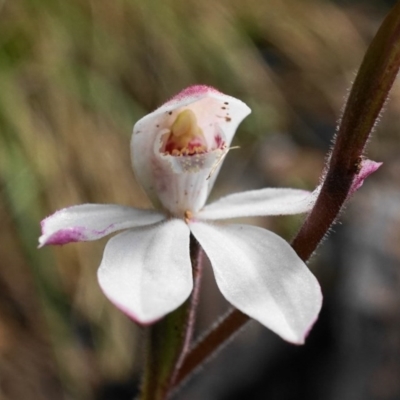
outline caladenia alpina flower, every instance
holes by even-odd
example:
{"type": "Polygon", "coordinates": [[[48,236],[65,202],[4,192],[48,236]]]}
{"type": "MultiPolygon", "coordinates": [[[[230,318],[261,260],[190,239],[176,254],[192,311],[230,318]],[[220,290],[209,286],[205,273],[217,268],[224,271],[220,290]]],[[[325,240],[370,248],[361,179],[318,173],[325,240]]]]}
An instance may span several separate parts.
{"type": "Polygon", "coordinates": [[[226,299],[237,308],[290,342],[301,344],[316,319],[321,307],[322,297],[318,282],[288,243],[274,233],[258,227],[239,224],[218,224],[214,221],[250,216],[285,215],[307,212],[311,208],[315,195],[303,190],[268,188],[229,195],[209,205],[204,205],[238,126],[251,110],[241,101],[205,86],[193,86],[184,90],[155,111],[139,120],[134,127],[131,144],[132,158],[134,172],[155,206],[156,210],[145,210],[116,205],[84,204],[63,209],[43,220],[40,246],[94,240],[119,230],[126,230],[116,235],[107,243],[98,273],[100,286],[109,300],[134,320],[144,325],[153,323],[178,307],[187,299],[193,289],[193,280],[189,248],[190,232],[194,235],[210,260],[218,287],[226,299]]]}

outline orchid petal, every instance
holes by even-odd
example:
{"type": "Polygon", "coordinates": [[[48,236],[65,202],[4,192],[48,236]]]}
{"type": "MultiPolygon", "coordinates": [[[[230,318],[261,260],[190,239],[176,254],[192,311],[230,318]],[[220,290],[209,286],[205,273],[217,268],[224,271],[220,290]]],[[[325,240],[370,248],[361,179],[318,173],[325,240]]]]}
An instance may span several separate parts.
{"type": "Polygon", "coordinates": [[[237,193],[224,197],[217,201],[206,206],[194,216],[202,220],[213,220],[235,218],[241,217],[258,216],[289,215],[307,212],[311,209],[317,196],[315,191],[312,193],[304,190],[277,188],[268,188],[257,190],[237,193]]]}
{"type": "Polygon", "coordinates": [[[364,182],[367,177],[368,177],[379,169],[383,163],[381,162],[377,162],[367,159],[363,159],[360,164],[360,168],[358,173],[355,177],[349,192],[349,196],[353,195],[358,189],[360,189],[364,182]]]}
{"type": "MultiPolygon", "coordinates": [[[[192,110],[197,119],[198,125],[204,134],[208,151],[220,149],[222,141],[226,149],[229,145],[240,122],[250,113],[250,109],[241,101],[230,96],[224,95],[213,88],[199,85],[187,88],[155,111],[145,116],[135,124],[131,142],[131,150],[133,169],[139,181],[156,207],[163,207],[171,211],[170,207],[175,201],[179,202],[179,198],[172,198],[182,185],[178,181],[178,187],[171,183],[166,185],[166,175],[176,174],[178,180],[180,175],[191,175],[191,172],[177,173],[171,165],[167,171],[162,161],[162,150],[160,154],[160,137],[168,132],[179,114],[186,109],[192,110]],[[160,193],[165,195],[160,197],[160,193]]],[[[201,197],[202,204],[196,208],[203,206],[212,187],[219,170],[219,163],[214,163],[213,173],[210,179],[206,179],[209,174],[210,170],[204,175],[200,177],[204,186],[201,197]],[[202,195],[205,190],[206,195],[202,195]]],[[[186,189],[191,190],[190,184],[186,189]]],[[[178,214],[173,209],[173,214],[178,214]]],[[[192,175],[196,180],[197,176],[192,175]]]]}
{"type": "Polygon", "coordinates": [[[188,226],[181,220],[173,219],[161,224],[129,230],[115,236],[107,243],[98,273],[99,282],[102,289],[111,302],[134,320],[142,324],[149,324],[154,322],[175,309],[185,301],[192,291],[193,283],[189,249],[189,238],[190,232],[188,226]]]}
{"type": "Polygon", "coordinates": [[[216,226],[198,222],[190,223],[191,231],[199,242],[208,256],[213,268],[217,284],[225,298],[232,304],[244,313],[255,319],[289,342],[300,344],[304,343],[305,338],[316,319],[321,308],[322,296],[317,280],[287,242],[272,232],[256,227],[240,225],[216,226]]]}
{"type": "Polygon", "coordinates": [[[105,204],[84,204],[65,208],[56,212],[42,221],[42,234],[39,239],[39,247],[46,245],[60,245],[72,242],[96,240],[118,230],[152,224],[159,222],[165,219],[165,215],[151,210],[142,210],[124,206],[105,204]]]}

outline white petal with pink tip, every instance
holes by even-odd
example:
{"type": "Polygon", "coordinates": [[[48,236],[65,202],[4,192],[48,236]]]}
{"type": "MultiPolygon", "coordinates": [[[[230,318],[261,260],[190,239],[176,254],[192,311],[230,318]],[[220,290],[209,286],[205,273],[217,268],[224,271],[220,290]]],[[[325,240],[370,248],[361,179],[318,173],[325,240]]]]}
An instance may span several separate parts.
{"type": "Polygon", "coordinates": [[[174,219],[157,225],[129,230],[114,237],[107,243],[98,273],[99,284],[109,300],[134,320],[142,324],[149,324],[157,320],[178,307],[186,300],[192,291],[193,283],[189,249],[189,238],[190,232],[188,227],[182,220],[174,219]]]}
{"type": "Polygon", "coordinates": [[[218,226],[202,223],[191,223],[190,227],[192,232],[203,248],[210,260],[218,286],[225,298],[242,312],[257,320],[287,341],[301,345],[316,319],[320,310],[322,302],[322,296],[318,282],[287,242],[272,232],[256,227],[245,225],[236,225],[218,226]]]}
{"type": "Polygon", "coordinates": [[[39,247],[46,245],[60,245],[72,242],[96,240],[113,232],[124,229],[157,223],[165,219],[165,215],[152,210],[142,210],[118,205],[106,204],[83,204],[62,209],[53,214],[42,221],[42,234],[39,239],[39,247]]]}

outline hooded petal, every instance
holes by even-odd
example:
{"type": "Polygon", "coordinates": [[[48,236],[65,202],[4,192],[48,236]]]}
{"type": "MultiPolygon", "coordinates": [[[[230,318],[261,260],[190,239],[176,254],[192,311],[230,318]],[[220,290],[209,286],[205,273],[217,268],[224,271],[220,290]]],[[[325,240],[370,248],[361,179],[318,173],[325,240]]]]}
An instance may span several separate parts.
{"type": "Polygon", "coordinates": [[[185,210],[196,211],[203,206],[212,187],[219,170],[220,162],[231,142],[234,134],[240,122],[250,113],[250,109],[241,101],[232,97],[225,95],[210,87],[204,86],[192,86],[183,91],[152,113],[139,120],[134,127],[131,143],[131,151],[133,167],[135,174],[156,207],[162,207],[176,215],[181,216],[185,210]],[[177,119],[185,110],[190,110],[195,117],[192,122],[201,134],[202,141],[205,145],[205,151],[199,156],[179,156],[168,154],[165,145],[166,139],[177,119]],[[184,191],[198,194],[191,198],[185,197],[184,191]],[[208,179],[210,172],[212,176],[208,179]]]}
{"type": "Polygon", "coordinates": [[[149,324],[156,321],[182,304],[189,296],[193,288],[192,272],[189,251],[189,238],[190,232],[188,226],[181,220],[173,219],[161,224],[126,231],[111,238],[106,247],[98,273],[99,284],[109,300],[134,320],[143,324],[149,324]]]}
{"type": "Polygon", "coordinates": [[[191,223],[190,227],[192,232],[201,245],[211,261],[217,284],[225,298],[232,304],[244,313],[255,319],[289,342],[302,344],[316,319],[321,308],[322,296],[318,282],[287,242],[273,233],[261,228],[244,225],[215,226],[203,223],[191,223]]]}
{"type": "Polygon", "coordinates": [[[118,230],[134,227],[157,223],[165,219],[165,215],[151,210],[142,210],[124,206],[104,204],[84,204],[65,208],[44,219],[41,224],[42,230],[42,234],[39,239],[39,247],[46,245],[60,245],[72,242],[96,240],[118,230]]]}
{"type": "Polygon", "coordinates": [[[302,213],[309,211],[312,207],[317,196],[317,190],[312,193],[304,190],[277,188],[268,188],[264,189],[232,194],[222,198],[219,200],[206,206],[194,216],[202,220],[214,220],[253,216],[274,215],[288,215],[302,213]]]}

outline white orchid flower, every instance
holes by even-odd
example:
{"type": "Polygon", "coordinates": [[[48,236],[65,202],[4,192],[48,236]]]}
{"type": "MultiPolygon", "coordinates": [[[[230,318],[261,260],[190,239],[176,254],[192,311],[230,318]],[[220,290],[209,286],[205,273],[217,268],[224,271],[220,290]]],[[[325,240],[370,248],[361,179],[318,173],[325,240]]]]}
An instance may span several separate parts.
{"type": "Polygon", "coordinates": [[[99,284],[109,300],[139,324],[151,324],[177,308],[190,296],[193,284],[189,247],[190,232],[196,238],[210,260],[218,287],[225,298],[234,306],[290,342],[301,344],[315,321],[321,308],[322,296],[317,280],[287,242],[272,232],[258,227],[235,224],[218,224],[214,221],[249,216],[286,215],[307,212],[314,202],[313,194],[303,190],[270,188],[234,194],[205,206],[206,201],[238,125],[250,113],[250,109],[241,101],[205,86],[192,86],[183,91],[155,111],[139,120],[134,127],[131,144],[133,170],[157,210],[145,210],[116,205],[85,204],[62,209],[42,221],[42,235],[39,240],[40,246],[98,239],[118,230],[126,230],[112,237],[106,246],[98,274],[99,284]]]}

